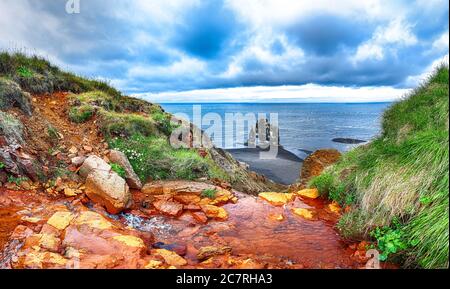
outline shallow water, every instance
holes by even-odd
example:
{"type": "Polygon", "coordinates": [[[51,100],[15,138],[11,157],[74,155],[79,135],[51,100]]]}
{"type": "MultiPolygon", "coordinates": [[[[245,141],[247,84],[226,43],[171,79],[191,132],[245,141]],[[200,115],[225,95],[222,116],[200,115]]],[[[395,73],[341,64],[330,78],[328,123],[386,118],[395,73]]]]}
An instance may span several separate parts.
{"type": "Polygon", "coordinates": [[[186,258],[196,261],[195,250],[203,246],[229,246],[233,248],[233,255],[244,255],[259,260],[263,260],[271,265],[290,264],[299,264],[306,268],[357,268],[364,265],[352,258],[347,244],[343,242],[334,229],[338,215],[330,211],[324,201],[312,200],[305,202],[297,198],[294,202],[282,207],[277,207],[255,197],[244,195],[239,195],[240,199],[236,204],[228,204],[224,206],[229,214],[229,219],[225,221],[212,221],[204,225],[195,224],[190,214],[185,214],[178,218],[173,218],[162,216],[143,218],[130,214],[123,214],[122,221],[138,230],[153,233],[156,240],[169,244],[174,243],[183,243],[188,245],[188,252],[186,258]],[[307,208],[313,211],[315,216],[313,220],[307,220],[292,213],[290,208],[307,208]],[[270,217],[281,214],[285,217],[283,221],[274,220],[270,217]]]}

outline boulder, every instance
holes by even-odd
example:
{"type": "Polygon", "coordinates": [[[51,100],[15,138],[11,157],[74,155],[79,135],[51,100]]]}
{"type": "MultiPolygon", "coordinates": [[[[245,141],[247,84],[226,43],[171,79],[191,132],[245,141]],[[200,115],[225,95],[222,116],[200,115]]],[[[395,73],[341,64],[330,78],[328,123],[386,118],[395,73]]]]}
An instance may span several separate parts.
{"type": "Polygon", "coordinates": [[[7,110],[13,107],[17,107],[23,111],[26,114],[30,116],[32,115],[31,97],[29,93],[23,91],[17,83],[13,81],[4,78],[0,78],[0,110],[7,110]]]}
{"type": "Polygon", "coordinates": [[[322,150],[318,150],[313,153],[306,158],[303,163],[300,175],[301,184],[304,188],[310,180],[314,177],[320,175],[325,168],[333,164],[339,160],[341,156],[340,152],[334,149],[324,149],[322,150]]]}
{"type": "Polygon", "coordinates": [[[162,213],[171,216],[178,216],[182,213],[183,209],[183,205],[177,202],[163,200],[159,200],[153,203],[153,204],[156,209],[162,213]]]}
{"type": "Polygon", "coordinates": [[[79,167],[83,164],[86,159],[85,157],[81,156],[76,156],[78,157],[73,157],[71,160],[71,164],[77,167],[79,167]]]}
{"type": "Polygon", "coordinates": [[[128,184],[130,188],[135,189],[139,189],[139,191],[142,187],[142,184],[139,178],[134,171],[128,159],[125,154],[119,151],[115,150],[111,150],[109,154],[109,157],[110,161],[119,165],[125,170],[127,184],[128,184]]]}
{"type": "Polygon", "coordinates": [[[187,262],[184,258],[180,256],[176,253],[175,252],[164,249],[156,249],[155,252],[156,254],[161,256],[165,261],[168,264],[172,266],[183,266],[187,264],[187,262]]]}
{"type": "Polygon", "coordinates": [[[98,170],[108,172],[111,170],[111,166],[102,159],[97,156],[93,155],[91,155],[85,160],[79,170],[80,177],[87,178],[90,173],[95,170],[98,170]]]}
{"type": "Polygon", "coordinates": [[[223,221],[228,219],[228,214],[226,210],[221,207],[219,207],[212,205],[203,205],[202,204],[201,209],[205,214],[208,218],[218,219],[219,220],[223,221]]]}
{"type": "Polygon", "coordinates": [[[208,259],[214,256],[229,254],[232,252],[232,248],[227,246],[221,247],[209,246],[204,247],[200,248],[197,254],[197,259],[201,261],[207,259],[208,259]]]}
{"type": "Polygon", "coordinates": [[[19,144],[24,144],[24,126],[21,121],[11,114],[4,112],[0,111],[0,133],[1,137],[0,146],[14,145],[19,144]]]}
{"type": "Polygon", "coordinates": [[[96,169],[92,171],[87,177],[85,185],[86,189],[86,195],[93,201],[106,207],[107,211],[112,214],[117,214],[128,207],[131,197],[129,188],[124,179],[120,177],[116,172],[96,169]]]}

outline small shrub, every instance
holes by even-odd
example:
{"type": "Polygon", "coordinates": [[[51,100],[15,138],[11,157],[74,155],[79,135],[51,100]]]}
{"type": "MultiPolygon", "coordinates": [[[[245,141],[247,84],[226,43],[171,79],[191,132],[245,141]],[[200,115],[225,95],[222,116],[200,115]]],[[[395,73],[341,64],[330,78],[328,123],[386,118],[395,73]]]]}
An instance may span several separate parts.
{"type": "Polygon", "coordinates": [[[83,123],[87,121],[93,117],[95,111],[93,107],[89,105],[82,105],[84,106],[76,107],[72,107],[69,112],[69,118],[72,122],[79,123],[83,123]]]}
{"type": "Polygon", "coordinates": [[[332,174],[328,172],[323,172],[321,175],[314,177],[309,181],[308,186],[311,188],[316,188],[322,196],[327,196],[330,192],[331,187],[334,185],[334,178],[332,174]]]}
{"type": "Polygon", "coordinates": [[[5,168],[5,164],[2,162],[0,162],[0,170],[4,168],[5,168]]]}
{"type": "Polygon", "coordinates": [[[114,163],[110,163],[111,169],[115,172],[121,177],[125,179],[126,175],[126,172],[124,168],[118,164],[114,163]]]}
{"type": "Polygon", "coordinates": [[[8,182],[11,183],[15,183],[18,187],[22,182],[30,180],[26,177],[15,177],[11,175],[9,176],[8,177],[8,182]]]}
{"type": "Polygon", "coordinates": [[[170,116],[162,112],[159,111],[154,113],[151,116],[153,120],[155,120],[159,128],[164,134],[168,136],[171,135],[172,132],[175,127],[171,122],[170,117],[170,116]]]}
{"type": "Polygon", "coordinates": [[[51,141],[54,143],[58,141],[60,137],[59,136],[58,132],[54,127],[50,125],[47,129],[47,133],[51,141]]]}
{"type": "Polygon", "coordinates": [[[155,123],[151,118],[144,116],[136,114],[130,114],[110,112],[102,110],[101,112],[100,123],[101,129],[104,135],[108,138],[118,137],[116,136],[128,138],[134,135],[152,136],[152,135],[156,136],[159,135],[159,131],[155,123]]]}
{"type": "Polygon", "coordinates": [[[210,199],[214,199],[216,195],[217,191],[215,188],[210,188],[212,189],[206,189],[201,192],[201,196],[204,197],[206,197],[210,199]]]}
{"type": "Polygon", "coordinates": [[[144,182],[150,178],[154,180],[169,179],[182,179],[193,180],[201,177],[218,178],[228,180],[226,173],[220,168],[209,158],[202,158],[195,149],[174,149],[165,137],[157,136],[145,136],[136,134],[129,138],[115,138],[109,139],[110,147],[121,151],[126,155],[139,178],[144,182]]]}
{"type": "Polygon", "coordinates": [[[380,261],[385,261],[391,256],[403,252],[416,243],[416,242],[411,243],[407,241],[405,237],[405,233],[402,227],[398,221],[394,221],[391,227],[378,227],[369,234],[376,240],[376,247],[380,252],[380,261]]]}
{"type": "Polygon", "coordinates": [[[17,69],[17,74],[22,77],[27,78],[33,77],[33,73],[28,68],[24,67],[23,68],[22,66],[17,69]]]}

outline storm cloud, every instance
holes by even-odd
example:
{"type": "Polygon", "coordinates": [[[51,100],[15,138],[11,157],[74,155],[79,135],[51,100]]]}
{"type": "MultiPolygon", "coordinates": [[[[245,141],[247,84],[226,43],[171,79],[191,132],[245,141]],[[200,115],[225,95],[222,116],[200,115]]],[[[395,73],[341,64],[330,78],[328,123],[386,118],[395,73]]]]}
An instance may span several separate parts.
{"type": "Polygon", "coordinates": [[[298,86],[310,84],[322,86],[410,88],[418,83],[423,75],[436,63],[448,54],[448,1],[318,1],[276,0],[262,1],[250,0],[246,1],[228,0],[221,1],[177,0],[128,1],[122,0],[80,0],[81,10],[79,14],[68,14],[65,9],[67,0],[2,0],[0,4],[0,48],[8,50],[22,49],[27,52],[40,54],[66,69],[86,76],[106,79],[126,93],[155,93],[239,87],[272,86],[298,86]]]}

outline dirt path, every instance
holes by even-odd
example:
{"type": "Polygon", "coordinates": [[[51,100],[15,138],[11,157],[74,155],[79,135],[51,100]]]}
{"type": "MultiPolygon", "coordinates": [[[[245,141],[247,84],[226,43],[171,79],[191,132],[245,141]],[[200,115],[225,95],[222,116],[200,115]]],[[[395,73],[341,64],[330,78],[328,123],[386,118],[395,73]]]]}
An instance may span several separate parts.
{"type": "Polygon", "coordinates": [[[71,122],[68,117],[69,108],[69,93],[62,92],[49,95],[34,95],[32,99],[34,109],[33,116],[29,118],[22,115],[20,119],[24,124],[28,132],[26,141],[29,147],[33,149],[36,154],[45,156],[50,150],[59,149],[69,149],[73,146],[77,147],[81,152],[85,146],[88,153],[101,153],[104,149],[103,144],[105,141],[99,133],[95,117],[85,123],[79,124],[71,122]],[[56,140],[49,130],[52,127],[57,134],[56,140]]]}

